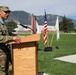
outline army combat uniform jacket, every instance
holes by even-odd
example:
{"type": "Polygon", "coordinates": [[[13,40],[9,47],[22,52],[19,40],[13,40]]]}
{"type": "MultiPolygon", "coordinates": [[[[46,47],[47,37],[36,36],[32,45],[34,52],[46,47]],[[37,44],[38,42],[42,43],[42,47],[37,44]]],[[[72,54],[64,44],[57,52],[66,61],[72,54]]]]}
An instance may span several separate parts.
{"type": "Polygon", "coordinates": [[[8,31],[6,25],[5,27],[5,23],[0,17],[0,75],[6,75],[4,73],[8,71],[9,62],[12,63],[11,57],[10,50],[7,45],[6,42],[14,39],[13,38],[13,37],[8,35],[8,31]]]}

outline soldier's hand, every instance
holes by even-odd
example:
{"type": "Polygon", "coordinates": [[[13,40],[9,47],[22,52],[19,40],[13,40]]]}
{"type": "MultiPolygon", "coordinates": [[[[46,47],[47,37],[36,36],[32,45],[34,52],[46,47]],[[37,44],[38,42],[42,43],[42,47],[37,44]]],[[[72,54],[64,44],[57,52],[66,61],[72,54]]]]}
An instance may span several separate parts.
{"type": "Polygon", "coordinates": [[[21,41],[20,37],[16,36],[14,36],[13,39],[16,43],[21,43],[21,41]]]}

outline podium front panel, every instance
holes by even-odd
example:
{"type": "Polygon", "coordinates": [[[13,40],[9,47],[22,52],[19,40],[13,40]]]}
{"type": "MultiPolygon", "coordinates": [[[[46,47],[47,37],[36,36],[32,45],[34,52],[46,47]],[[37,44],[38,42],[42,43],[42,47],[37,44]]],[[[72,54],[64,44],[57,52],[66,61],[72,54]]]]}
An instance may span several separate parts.
{"type": "Polygon", "coordinates": [[[14,44],[13,47],[13,75],[37,75],[38,71],[37,70],[37,47],[36,42],[28,42],[28,43],[14,44]]]}

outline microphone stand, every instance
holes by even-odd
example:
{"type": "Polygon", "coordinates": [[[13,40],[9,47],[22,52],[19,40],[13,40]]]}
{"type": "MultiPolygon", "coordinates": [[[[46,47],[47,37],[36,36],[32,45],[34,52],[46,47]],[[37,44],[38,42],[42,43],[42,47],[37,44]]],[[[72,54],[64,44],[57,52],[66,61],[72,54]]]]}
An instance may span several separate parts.
{"type": "Polygon", "coordinates": [[[35,34],[34,30],[29,27],[22,24],[20,24],[21,26],[27,29],[28,28],[32,30],[34,34],[35,34]]]}

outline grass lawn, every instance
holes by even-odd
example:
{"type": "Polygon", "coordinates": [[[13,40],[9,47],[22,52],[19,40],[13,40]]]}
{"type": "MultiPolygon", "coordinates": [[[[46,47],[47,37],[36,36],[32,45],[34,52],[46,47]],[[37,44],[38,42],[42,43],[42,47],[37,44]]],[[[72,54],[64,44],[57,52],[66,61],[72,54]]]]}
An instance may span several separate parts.
{"type": "MultiPolygon", "coordinates": [[[[52,44],[53,51],[48,52],[44,52],[45,45],[44,47],[43,42],[42,35],[40,41],[38,42],[39,46],[38,57],[38,70],[39,72],[43,72],[47,73],[51,75],[76,75],[76,70],[75,72],[76,68],[76,64],[62,61],[53,59],[53,58],[58,57],[64,56],[67,55],[76,54],[76,34],[66,34],[62,33],[61,32],[59,41],[56,40],[56,34],[54,34],[54,36],[52,44]],[[56,49],[56,46],[60,47],[58,48],[60,49],[56,49]]],[[[49,42],[51,42],[51,40],[53,33],[48,33],[49,42]]]]}

